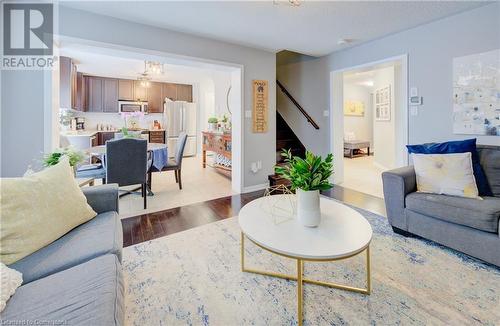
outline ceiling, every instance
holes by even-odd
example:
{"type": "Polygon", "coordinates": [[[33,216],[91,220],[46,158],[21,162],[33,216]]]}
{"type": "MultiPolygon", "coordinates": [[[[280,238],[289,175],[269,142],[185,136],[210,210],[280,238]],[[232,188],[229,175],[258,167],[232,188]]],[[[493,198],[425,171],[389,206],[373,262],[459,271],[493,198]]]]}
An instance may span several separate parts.
{"type": "Polygon", "coordinates": [[[113,50],[62,43],[59,48],[59,55],[70,57],[76,63],[78,71],[86,74],[106,77],[130,79],[137,79],[144,70],[144,60],[150,60],[162,63],[164,64],[164,75],[151,75],[152,81],[166,82],[187,83],[200,82],[209,79],[215,74],[221,74],[225,72],[222,68],[217,70],[210,67],[205,67],[181,65],[168,62],[169,58],[146,56],[140,54],[113,50]]]}
{"type": "Polygon", "coordinates": [[[302,4],[297,7],[290,6],[286,0],[272,1],[262,1],[116,1],[62,1],[63,5],[74,8],[145,24],[238,44],[245,45],[274,52],[288,50],[314,56],[322,56],[341,49],[391,34],[487,4],[489,2],[467,1],[316,1],[302,0],[302,4]],[[341,45],[337,44],[341,38],[354,40],[349,44],[341,45]]]}

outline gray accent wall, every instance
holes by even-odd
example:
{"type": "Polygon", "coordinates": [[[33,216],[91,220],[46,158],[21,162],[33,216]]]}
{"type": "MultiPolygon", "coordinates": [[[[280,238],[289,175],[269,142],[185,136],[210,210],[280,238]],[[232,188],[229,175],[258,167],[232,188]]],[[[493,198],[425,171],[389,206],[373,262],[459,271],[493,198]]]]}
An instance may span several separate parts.
{"type": "MultiPolygon", "coordinates": [[[[343,50],[315,60],[305,60],[277,67],[277,78],[285,84],[296,99],[319,123],[321,128],[318,132],[308,126],[307,121],[294,110],[283,96],[277,95],[277,108],[307,148],[322,154],[329,151],[331,133],[328,123],[328,118],[323,118],[323,111],[329,107],[330,97],[330,72],[381,60],[399,55],[408,54],[408,69],[409,87],[417,87],[424,104],[419,107],[417,116],[409,116],[409,144],[472,138],[477,137],[473,135],[457,135],[452,133],[452,62],[453,58],[500,48],[500,3],[494,3],[405,31],[343,50]]],[[[478,143],[500,145],[500,136],[478,136],[478,143]]]]}
{"type": "Polygon", "coordinates": [[[23,175],[30,164],[34,168],[40,165],[40,161],[44,150],[44,105],[46,98],[44,86],[44,75],[43,71],[31,71],[27,70],[23,71],[3,70],[1,76],[1,177],[10,177],[23,175]]]}

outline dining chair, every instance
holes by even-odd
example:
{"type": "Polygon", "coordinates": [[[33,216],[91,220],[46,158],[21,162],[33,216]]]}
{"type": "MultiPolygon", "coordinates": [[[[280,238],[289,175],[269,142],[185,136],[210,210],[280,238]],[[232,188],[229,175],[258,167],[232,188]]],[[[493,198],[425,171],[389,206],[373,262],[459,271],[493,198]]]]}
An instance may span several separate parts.
{"type": "Polygon", "coordinates": [[[181,132],[178,137],[177,148],[174,160],[169,160],[168,164],[161,171],[169,171],[173,170],[175,174],[175,179],[179,186],[179,189],[182,190],[182,182],[181,177],[182,163],[183,155],[185,147],[187,140],[187,135],[185,132],[181,132]]]}
{"type": "MultiPolygon", "coordinates": [[[[140,184],[141,193],[144,200],[144,210],[147,206],[147,195],[146,191],[147,177],[147,140],[143,139],[127,138],[106,141],[106,173],[107,183],[117,183],[120,187],[140,184]]],[[[121,195],[121,196],[132,193],[140,188],[138,188],[121,195]]]]}

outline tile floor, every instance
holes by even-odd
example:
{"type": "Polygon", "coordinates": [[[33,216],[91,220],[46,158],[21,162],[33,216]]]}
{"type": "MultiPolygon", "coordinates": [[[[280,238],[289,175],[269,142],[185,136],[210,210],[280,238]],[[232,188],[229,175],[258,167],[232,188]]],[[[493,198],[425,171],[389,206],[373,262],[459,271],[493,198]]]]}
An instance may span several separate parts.
{"type": "Polygon", "coordinates": [[[178,186],[175,181],[174,171],[167,171],[159,173],[153,173],[152,180],[152,190],[155,196],[148,196],[147,210],[143,210],[143,202],[140,194],[134,194],[125,196],[120,199],[120,217],[122,218],[154,212],[219,198],[234,195],[231,186],[231,180],[209,167],[203,169],[201,163],[201,157],[187,157],[183,159],[182,181],[183,189],[179,190],[178,186]]]}
{"type": "Polygon", "coordinates": [[[346,188],[352,189],[378,197],[383,199],[383,191],[381,173],[385,171],[373,164],[374,158],[373,156],[363,156],[351,159],[349,158],[344,158],[344,182],[340,184],[346,188]]]}

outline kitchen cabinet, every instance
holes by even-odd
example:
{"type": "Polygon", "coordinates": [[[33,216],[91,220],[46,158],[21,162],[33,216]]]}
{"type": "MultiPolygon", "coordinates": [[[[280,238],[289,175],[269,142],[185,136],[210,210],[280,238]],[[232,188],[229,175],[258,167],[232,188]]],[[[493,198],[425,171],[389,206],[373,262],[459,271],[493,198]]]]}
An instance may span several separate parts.
{"type": "Polygon", "coordinates": [[[103,78],[91,76],[87,76],[87,86],[88,92],[87,90],[88,112],[103,112],[103,78]]]}
{"type": "Polygon", "coordinates": [[[151,82],[150,87],[149,87],[147,92],[148,110],[149,113],[162,113],[163,111],[163,106],[162,87],[162,83],[156,82],[151,82]]]}
{"type": "Polygon", "coordinates": [[[115,134],[115,131],[100,131],[98,134],[98,145],[105,145],[106,141],[113,139],[115,134]]]}
{"type": "Polygon", "coordinates": [[[165,143],[165,131],[161,130],[150,130],[149,133],[149,142],[152,143],[165,143]]]}
{"type": "Polygon", "coordinates": [[[119,88],[119,84],[117,79],[109,78],[103,78],[103,93],[102,91],[103,97],[103,112],[119,112],[118,106],[119,88]]]}
{"type": "Polygon", "coordinates": [[[179,101],[193,102],[192,101],[192,85],[178,84],[177,85],[177,96],[176,100],[179,101]]]}
{"type": "Polygon", "coordinates": [[[133,80],[119,79],[118,84],[119,89],[118,92],[119,96],[119,100],[135,101],[134,100],[134,82],[133,80]]]}
{"type": "Polygon", "coordinates": [[[147,101],[148,91],[148,89],[142,86],[140,81],[134,81],[134,100],[139,101],[147,101]]]}
{"type": "Polygon", "coordinates": [[[83,73],[77,72],[76,77],[76,107],[75,109],[79,111],[86,111],[87,107],[86,98],[85,82],[83,73]]]}
{"type": "Polygon", "coordinates": [[[62,108],[79,110],[77,96],[78,98],[77,85],[77,68],[71,58],[67,57],[61,56],[59,62],[60,67],[59,83],[60,91],[59,106],[62,108]]]}
{"type": "Polygon", "coordinates": [[[177,86],[176,84],[168,83],[163,83],[162,86],[162,95],[163,99],[168,98],[172,100],[176,100],[177,98],[177,86]]]}

